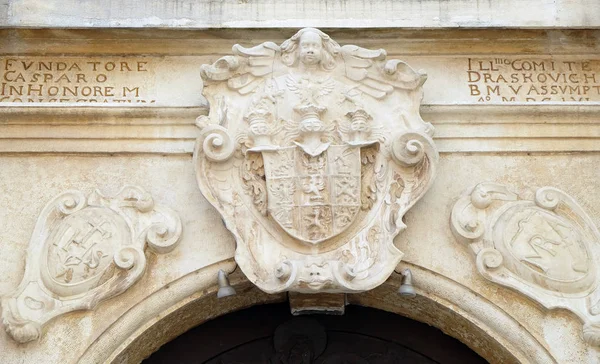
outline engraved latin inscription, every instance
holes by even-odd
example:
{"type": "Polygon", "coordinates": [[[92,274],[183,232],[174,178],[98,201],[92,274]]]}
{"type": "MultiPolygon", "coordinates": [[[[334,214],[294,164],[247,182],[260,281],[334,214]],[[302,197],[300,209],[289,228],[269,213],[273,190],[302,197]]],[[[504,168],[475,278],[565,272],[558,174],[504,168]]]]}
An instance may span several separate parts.
{"type": "Polygon", "coordinates": [[[108,57],[94,58],[74,57],[70,58],[60,57],[2,57],[0,61],[0,102],[35,103],[53,102],[98,103],[152,103],[156,102],[153,90],[153,82],[154,72],[151,60],[141,57],[134,58],[128,57],[108,57]]]}
{"type": "Polygon", "coordinates": [[[527,102],[595,102],[600,101],[600,60],[585,59],[533,58],[503,57],[499,58],[468,58],[466,68],[467,91],[473,101],[486,103],[527,102]]]}

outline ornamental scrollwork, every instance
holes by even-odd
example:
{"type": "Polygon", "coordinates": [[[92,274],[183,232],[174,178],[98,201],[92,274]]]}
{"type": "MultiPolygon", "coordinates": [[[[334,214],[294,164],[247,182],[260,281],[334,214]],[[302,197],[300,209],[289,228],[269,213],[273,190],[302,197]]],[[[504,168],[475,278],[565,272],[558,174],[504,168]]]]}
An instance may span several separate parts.
{"type": "Polygon", "coordinates": [[[403,216],[425,193],[433,182],[439,156],[432,139],[433,127],[421,118],[419,110],[426,75],[401,61],[388,59],[384,49],[372,50],[353,45],[342,46],[318,29],[304,28],[280,45],[268,42],[249,48],[233,45],[233,54],[201,67],[204,93],[211,105],[210,114],[199,118],[200,136],[197,141],[194,156],[196,175],[200,189],[209,202],[218,210],[237,242],[236,261],[249,279],[265,292],[297,291],[302,292],[357,292],[372,289],[385,281],[404,255],[394,244],[393,239],[404,230],[403,216]]]}
{"type": "Polygon", "coordinates": [[[123,292],[140,279],[146,269],[146,247],[157,253],[166,253],[175,248],[181,236],[182,226],[178,215],[170,209],[156,204],[151,195],[140,187],[126,186],[114,197],[106,197],[97,190],[88,195],[78,191],[68,191],[58,196],[48,203],[39,216],[28,249],[25,273],[21,283],[16,290],[2,298],[2,320],[6,331],[15,340],[22,343],[39,339],[45,324],[61,315],[76,310],[91,310],[99,303],[123,292]]]}
{"type": "Polygon", "coordinates": [[[469,248],[473,253],[478,271],[487,279],[520,292],[549,309],[560,308],[573,312],[584,322],[583,336],[589,344],[600,346],[600,295],[598,262],[600,258],[598,251],[600,240],[600,233],[592,220],[575,200],[563,191],[552,187],[539,188],[533,193],[524,192],[520,195],[501,184],[484,182],[466,191],[453,207],[451,218],[451,227],[458,240],[469,248]]]}

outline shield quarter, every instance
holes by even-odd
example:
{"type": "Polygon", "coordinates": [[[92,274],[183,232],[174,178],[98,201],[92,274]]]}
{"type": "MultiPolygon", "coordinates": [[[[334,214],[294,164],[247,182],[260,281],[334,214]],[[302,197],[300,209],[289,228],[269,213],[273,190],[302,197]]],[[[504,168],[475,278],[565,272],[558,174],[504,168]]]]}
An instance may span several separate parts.
{"type": "Polygon", "coordinates": [[[311,244],[317,244],[343,232],[354,220],[359,210],[361,185],[360,174],[360,148],[348,145],[331,145],[323,152],[315,157],[310,155],[297,146],[276,149],[262,152],[264,161],[267,190],[268,211],[271,217],[289,234],[295,238],[311,244]]]}

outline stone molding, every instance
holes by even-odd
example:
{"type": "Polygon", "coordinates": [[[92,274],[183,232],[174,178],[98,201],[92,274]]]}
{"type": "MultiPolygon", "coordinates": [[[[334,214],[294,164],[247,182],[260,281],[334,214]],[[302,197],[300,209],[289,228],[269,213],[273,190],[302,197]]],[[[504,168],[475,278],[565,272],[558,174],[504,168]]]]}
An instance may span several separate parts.
{"type": "MultiPolygon", "coordinates": [[[[197,115],[208,111],[200,107],[182,108],[102,107],[82,107],[67,109],[56,106],[36,107],[15,105],[9,108],[0,108],[0,114],[5,119],[0,122],[0,153],[73,153],[96,154],[133,153],[180,155],[193,153],[195,141],[199,134],[194,122],[197,115]]],[[[421,115],[435,126],[437,132],[433,137],[440,153],[487,153],[494,152],[517,153],[530,152],[537,153],[560,152],[600,152],[600,126],[596,125],[600,109],[598,105],[555,105],[421,105],[421,115]]]]}
{"type": "Polygon", "coordinates": [[[600,346],[600,274],[598,270],[600,233],[591,219],[575,200],[562,191],[551,187],[540,188],[529,198],[516,194],[503,185],[485,181],[466,191],[453,207],[451,218],[451,227],[458,240],[470,248],[474,255],[478,271],[488,280],[516,290],[549,309],[561,308],[573,312],[584,322],[583,337],[591,345],[600,346]]]}
{"type": "MultiPolygon", "coordinates": [[[[517,363],[558,363],[551,351],[543,343],[542,339],[499,306],[461,283],[423,267],[406,263],[418,279],[416,287],[418,297],[409,301],[398,299],[397,288],[400,283],[399,275],[395,274],[387,281],[372,291],[348,295],[349,303],[394,312],[437,327],[449,335],[459,339],[480,355],[490,362],[517,363]],[[440,316],[449,317],[448,326],[440,327],[440,316]]],[[[231,284],[238,291],[247,293],[229,297],[225,300],[216,300],[217,287],[215,278],[219,269],[230,271],[235,267],[233,261],[222,261],[180,278],[172,283],[169,290],[158,290],[122,315],[95,340],[78,359],[78,362],[96,362],[117,363],[141,361],[164,344],[193,327],[213,318],[253,305],[284,301],[286,296],[266,294],[255,288],[243,275],[236,273],[231,277],[231,284]]]]}
{"type": "MultiPolygon", "coordinates": [[[[6,56],[33,55],[63,56],[67,54],[74,55],[103,56],[107,54],[122,56],[156,55],[165,56],[223,56],[231,51],[230,43],[234,40],[248,44],[269,41],[280,43],[293,34],[295,29],[261,29],[197,29],[193,30],[177,29],[26,29],[0,28],[0,47],[6,56]],[[46,47],[50,41],[52,48],[46,47]],[[93,41],[94,47],[88,45],[93,41]]],[[[539,54],[596,56],[600,29],[531,29],[525,30],[504,28],[500,31],[493,29],[404,29],[398,28],[376,29],[361,29],[358,37],[354,28],[328,28],[328,34],[340,43],[359,42],[363,47],[385,48],[391,57],[401,57],[427,55],[448,57],[479,54],[500,55],[535,55],[539,54]]]]}
{"type": "Polygon", "coordinates": [[[181,221],[175,212],[165,207],[156,205],[150,195],[140,187],[126,186],[114,197],[105,197],[97,190],[86,197],[81,191],[68,191],[54,198],[40,214],[29,245],[25,273],[21,284],[11,293],[2,298],[2,319],[6,332],[15,340],[22,343],[39,339],[44,325],[59,316],[75,310],[91,310],[99,303],[123,292],[140,279],[146,268],[145,247],[157,253],[166,253],[175,248],[181,235],[182,229],[181,221]]]}
{"type": "Polygon", "coordinates": [[[493,28],[553,28],[558,27],[585,28],[600,27],[600,21],[593,14],[599,14],[598,3],[593,0],[583,0],[576,2],[565,0],[520,1],[514,0],[479,1],[475,4],[457,0],[432,0],[424,2],[372,1],[365,2],[356,0],[323,2],[318,0],[294,1],[259,0],[247,1],[228,0],[215,3],[208,0],[198,1],[182,0],[175,6],[164,0],[150,0],[142,4],[122,0],[83,5],[78,0],[47,0],[42,7],[33,0],[7,0],[0,10],[0,25],[4,27],[53,28],[214,28],[278,28],[307,26],[329,28],[345,27],[360,28],[389,28],[398,27],[421,28],[493,28]]]}

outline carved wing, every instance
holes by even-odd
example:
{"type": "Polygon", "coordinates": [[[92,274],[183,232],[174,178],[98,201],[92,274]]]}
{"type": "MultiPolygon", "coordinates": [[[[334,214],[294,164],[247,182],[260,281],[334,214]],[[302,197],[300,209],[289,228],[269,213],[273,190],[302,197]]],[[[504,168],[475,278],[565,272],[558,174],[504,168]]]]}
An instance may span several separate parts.
{"type": "Polygon", "coordinates": [[[423,72],[415,71],[403,61],[393,59],[386,61],[387,54],[385,50],[381,49],[377,50],[370,50],[354,45],[346,45],[341,48],[341,54],[344,60],[346,77],[351,80],[359,83],[358,89],[364,93],[378,99],[382,99],[396,88],[410,90],[416,89],[424,83],[427,77],[423,72]]]}
{"type": "Polygon", "coordinates": [[[330,94],[334,89],[336,86],[335,80],[331,78],[330,78],[322,84],[322,86],[316,96],[319,98],[326,95],[330,94]]]}
{"type": "Polygon", "coordinates": [[[226,56],[219,59],[211,65],[201,65],[201,77],[206,82],[218,82],[227,81],[227,86],[243,95],[250,93],[263,83],[265,76],[273,72],[276,56],[280,51],[280,47],[272,42],[266,42],[251,48],[246,48],[237,44],[232,47],[232,51],[235,56],[226,56]]]}
{"type": "Polygon", "coordinates": [[[285,80],[286,85],[289,90],[295,93],[299,96],[302,96],[302,93],[299,87],[298,83],[294,78],[289,75],[288,75],[285,80]]]}

